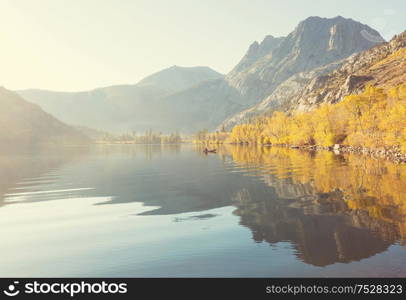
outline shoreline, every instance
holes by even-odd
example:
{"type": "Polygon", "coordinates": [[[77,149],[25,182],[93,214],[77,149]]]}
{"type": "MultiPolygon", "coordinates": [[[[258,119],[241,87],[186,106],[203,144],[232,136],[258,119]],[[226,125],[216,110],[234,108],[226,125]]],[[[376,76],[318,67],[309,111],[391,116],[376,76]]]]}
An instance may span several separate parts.
{"type": "MultiPolygon", "coordinates": [[[[382,147],[378,148],[370,148],[358,146],[351,146],[339,144],[332,146],[307,145],[301,146],[295,145],[273,144],[255,144],[264,147],[279,147],[283,148],[296,149],[308,151],[321,151],[319,150],[335,152],[336,154],[343,153],[349,153],[361,155],[367,155],[373,158],[380,159],[384,159],[389,160],[397,164],[401,164],[406,163],[406,153],[402,152],[399,147],[392,147],[386,148],[382,147]]],[[[96,141],[95,144],[102,145],[123,145],[127,144],[148,145],[170,145],[193,144],[201,144],[222,145],[226,144],[235,145],[248,145],[252,146],[252,144],[246,143],[196,143],[192,142],[170,143],[158,143],[154,144],[136,143],[131,141],[123,142],[125,141],[108,142],[110,143],[96,141]]]]}
{"type": "MultiPolygon", "coordinates": [[[[339,144],[335,144],[334,146],[304,145],[304,146],[295,145],[276,144],[254,144],[262,147],[279,147],[284,148],[301,150],[308,151],[329,151],[337,153],[349,153],[361,155],[367,155],[373,158],[378,159],[383,159],[391,161],[397,164],[406,164],[406,153],[401,151],[399,147],[395,146],[389,147],[372,148],[357,146],[351,146],[339,144]]],[[[226,144],[235,145],[242,145],[253,146],[253,144],[245,143],[202,143],[200,144],[222,145],[226,144]]]]}
{"type": "Polygon", "coordinates": [[[283,147],[291,149],[297,149],[309,151],[318,151],[322,150],[326,151],[330,151],[338,154],[343,153],[349,153],[361,155],[366,155],[376,159],[383,159],[391,161],[397,164],[401,164],[406,163],[406,153],[399,151],[401,150],[397,147],[384,148],[384,147],[376,149],[358,146],[359,147],[337,144],[333,146],[320,146],[314,145],[308,146],[286,145],[263,145],[261,146],[279,147],[283,147]]]}

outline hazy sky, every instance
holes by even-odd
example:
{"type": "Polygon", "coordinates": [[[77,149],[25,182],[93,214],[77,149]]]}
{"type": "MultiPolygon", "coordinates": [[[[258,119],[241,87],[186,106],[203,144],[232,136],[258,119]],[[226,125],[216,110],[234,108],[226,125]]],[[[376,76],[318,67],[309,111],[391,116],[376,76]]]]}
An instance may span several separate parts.
{"type": "Polygon", "coordinates": [[[205,65],[223,73],[228,72],[239,60],[254,40],[261,41],[266,34],[279,36],[288,34],[302,20],[309,16],[333,17],[339,15],[352,18],[375,28],[387,39],[406,29],[406,0],[381,1],[367,0],[363,1],[345,0],[330,1],[322,0],[311,1],[297,0],[84,0],[0,0],[0,85],[12,89],[37,88],[72,91],[90,89],[114,84],[135,83],[145,76],[172,65],[189,66],[205,65]]]}

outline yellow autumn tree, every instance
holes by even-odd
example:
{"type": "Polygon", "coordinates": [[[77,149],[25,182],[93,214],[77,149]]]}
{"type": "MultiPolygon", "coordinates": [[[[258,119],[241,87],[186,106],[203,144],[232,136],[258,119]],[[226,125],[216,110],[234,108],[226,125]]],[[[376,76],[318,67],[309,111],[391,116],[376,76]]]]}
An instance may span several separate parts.
{"type": "Polygon", "coordinates": [[[237,125],[232,130],[227,141],[233,143],[292,145],[310,145],[331,146],[337,143],[355,146],[372,148],[385,147],[398,147],[406,152],[406,83],[398,86],[386,89],[368,85],[363,93],[346,96],[339,104],[323,104],[311,112],[294,112],[289,115],[283,112],[274,112],[272,116],[259,118],[250,123],[237,125]]]}

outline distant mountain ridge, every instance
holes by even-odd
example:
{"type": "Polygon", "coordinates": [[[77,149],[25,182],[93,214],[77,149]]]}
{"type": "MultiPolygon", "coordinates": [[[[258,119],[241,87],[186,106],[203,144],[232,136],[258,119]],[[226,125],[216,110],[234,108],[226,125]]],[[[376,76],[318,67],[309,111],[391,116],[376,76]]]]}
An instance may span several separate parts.
{"type": "Polygon", "coordinates": [[[261,58],[247,69],[236,73],[232,72],[226,76],[227,80],[249,98],[258,100],[254,104],[245,110],[229,118],[218,127],[229,129],[236,124],[246,121],[258,113],[264,111],[264,101],[268,99],[267,109],[283,109],[289,104],[289,99],[298,92],[313,78],[330,72],[339,67],[344,59],[354,54],[370,48],[384,41],[378,32],[368,26],[355,21],[338,16],[332,19],[316,17],[310,17],[303,21],[267,55],[261,58]],[[375,39],[366,39],[366,33],[375,39]]]}
{"type": "Polygon", "coordinates": [[[138,87],[159,87],[171,93],[177,92],[197,85],[204,81],[209,80],[217,79],[223,77],[223,75],[206,66],[188,67],[181,67],[175,65],[171,67],[155,73],[146,77],[138,82],[136,85],[138,87]]]}
{"type": "Polygon", "coordinates": [[[323,70],[315,70],[309,73],[301,73],[291,78],[282,84],[268,97],[258,104],[246,110],[239,113],[223,122],[222,126],[230,128],[237,124],[248,121],[256,116],[271,113],[276,110],[289,111],[297,110],[302,111],[308,111],[313,109],[322,103],[335,103],[343,99],[346,95],[362,93],[367,83],[383,87],[392,87],[406,82],[406,31],[394,37],[390,42],[382,43],[364,51],[355,54],[337,63],[338,65],[327,72],[323,72],[323,70]],[[301,76],[301,80],[297,78],[301,76]]]}
{"type": "MultiPolygon", "coordinates": [[[[285,91],[290,90],[289,94],[295,93],[314,77],[328,73],[340,67],[343,60],[353,54],[369,49],[384,40],[377,31],[368,26],[352,20],[341,17],[331,18],[310,17],[299,23],[295,30],[286,37],[279,37],[267,36],[261,43],[255,42],[251,44],[246,54],[236,66],[222,79],[214,81],[208,81],[188,90],[187,95],[183,92],[172,95],[167,102],[169,107],[182,107],[179,111],[173,110],[168,114],[174,118],[184,120],[180,128],[189,128],[191,132],[205,128],[212,130],[229,129],[237,123],[228,121],[244,111],[253,107],[274,93],[285,97],[285,91]],[[365,39],[366,33],[375,39],[365,39]],[[191,107],[189,103],[197,103],[191,107]],[[218,121],[222,118],[227,121],[218,121]]],[[[277,102],[284,106],[285,101],[279,97],[277,102]]]]}
{"type": "Polygon", "coordinates": [[[339,68],[344,60],[355,53],[359,53],[384,41],[377,31],[354,20],[341,17],[331,18],[310,17],[298,24],[294,31],[285,37],[266,36],[261,43],[254,42],[239,63],[225,77],[207,67],[184,68],[175,66],[156,73],[142,80],[137,85],[115,86],[79,93],[62,93],[34,90],[18,91],[23,97],[40,105],[44,109],[67,123],[110,131],[142,131],[150,128],[164,132],[177,131],[189,133],[202,129],[229,128],[245,119],[247,115],[255,115],[259,110],[255,107],[267,99],[273,98],[271,109],[284,109],[286,105],[291,105],[287,99],[294,95],[313,79],[339,68]]]}
{"type": "Polygon", "coordinates": [[[81,92],[58,92],[34,89],[16,91],[24,98],[39,105],[48,112],[67,123],[79,126],[89,127],[102,130],[119,132],[135,130],[157,129],[165,130],[165,123],[162,128],[156,128],[160,123],[161,115],[166,113],[161,108],[165,106],[163,98],[172,94],[198,85],[203,82],[222,78],[223,75],[207,67],[185,67],[173,66],[151,75],[133,85],[118,85],[81,92]]]}

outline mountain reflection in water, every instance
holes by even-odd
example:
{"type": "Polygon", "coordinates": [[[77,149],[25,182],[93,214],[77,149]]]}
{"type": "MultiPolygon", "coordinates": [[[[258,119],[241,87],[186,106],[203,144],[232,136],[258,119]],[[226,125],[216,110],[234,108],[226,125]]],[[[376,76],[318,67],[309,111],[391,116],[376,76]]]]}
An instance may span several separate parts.
{"type": "Polygon", "coordinates": [[[223,154],[231,156],[236,165],[261,178],[273,191],[275,196],[271,197],[245,188],[236,192],[232,198],[237,209],[233,213],[241,217],[240,224],[246,226],[252,230],[255,242],[265,241],[272,244],[283,241],[291,241],[297,249],[297,254],[304,262],[319,266],[362,259],[383,251],[394,243],[405,244],[406,240],[406,187],[405,183],[406,168],[386,161],[378,161],[368,157],[352,155],[337,155],[331,152],[305,152],[280,148],[269,148],[227,147],[223,154]]]}
{"type": "Polygon", "coordinates": [[[406,252],[390,252],[394,245],[403,250],[406,240],[406,166],[362,156],[324,152],[306,152],[282,148],[223,145],[218,147],[216,154],[205,155],[199,147],[190,145],[102,145],[89,148],[41,151],[18,154],[0,154],[0,236],[3,240],[3,256],[0,260],[5,275],[60,276],[70,275],[133,276],[241,276],[315,275],[315,269],[307,270],[301,264],[314,268],[323,267],[323,276],[355,274],[340,269],[342,265],[349,265],[382,253],[391,253],[381,267],[373,266],[383,262],[378,257],[359,271],[361,276],[379,268],[378,274],[406,275],[406,266],[397,263],[405,258],[406,252]],[[74,260],[52,272],[49,266],[71,256],[56,249],[57,245],[80,250],[74,260]],[[295,258],[290,271],[275,265],[280,257],[295,258]],[[39,253],[54,253],[40,261],[42,267],[28,267],[38,258],[39,253]],[[86,273],[83,265],[93,260],[96,271],[86,273]],[[36,231],[36,239],[6,240],[10,236],[33,236],[36,231]],[[72,222],[63,233],[53,231],[64,222],[72,222]],[[110,269],[103,264],[107,255],[116,268],[110,269]],[[38,251],[18,255],[20,250],[28,247],[38,251]],[[275,251],[279,247],[288,247],[290,250],[275,251]],[[108,253],[118,250],[113,259],[108,253]],[[22,265],[30,268],[21,274],[22,265]],[[153,237],[157,240],[149,244],[148,239],[153,237]],[[385,270],[385,264],[392,265],[391,269],[385,270]],[[179,243],[187,235],[189,240],[179,243]],[[273,266],[266,269],[267,262],[273,266]],[[106,241],[106,231],[110,232],[106,241]]]}

